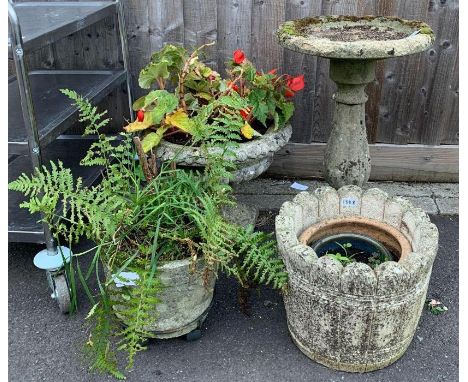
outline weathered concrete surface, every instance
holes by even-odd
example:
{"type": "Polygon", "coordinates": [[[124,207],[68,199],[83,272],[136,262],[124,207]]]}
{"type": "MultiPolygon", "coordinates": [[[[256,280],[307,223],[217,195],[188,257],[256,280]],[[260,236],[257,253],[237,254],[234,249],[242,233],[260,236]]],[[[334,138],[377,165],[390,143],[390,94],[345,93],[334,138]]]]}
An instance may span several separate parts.
{"type": "MultiPolygon", "coordinates": [[[[253,179],[265,172],[272,163],[274,153],[283,147],[289,140],[292,134],[292,126],[288,124],[275,132],[271,127],[261,138],[239,144],[238,148],[234,150],[235,158],[230,159],[235,162],[237,166],[237,170],[233,172],[234,176],[232,180],[234,183],[246,181],[253,179]]],[[[181,166],[200,167],[206,165],[206,154],[198,147],[178,145],[163,140],[158,147],[156,151],[157,157],[163,160],[173,160],[181,166]]],[[[219,149],[210,150],[215,153],[221,153],[219,149]]]]}
{"type": "Polygon", "coordinates": [[[439,213],[444,214],[442,213],[449,214],[458,214],[459,208],[459,202],[458,198],[436,198],[435,200],[439,213]]]}
{"type": "Polygon", "coordinates": [[[225,219],[230,222],[241,226],[246,227],[250,225],[255,226],[255,222],[258,216],[259,210],[254,206],[253,206],[238,202],[235,206],[227,206],[222,208],[222,213],[225,219]]]}
{"type": "Polygon", "coordinates": [[[306,19],[287,21],[279,26],[277,36],[280,44],[286,48],[308,54],[327,58],[352,59],[362,60],[369,59],[382,59],[408,55],[424,51],[431,46],[434,40],[434,34],[426,23],[392,17],[364,16],[360,17],[346,16],[323,16],[306,19]],[[320,32],[331,27],[336,28],[338,37],[345,27],[353,27],[358,25],[383,29],[404,33],[406,37],[397,39],[393,38],[376,40],[372,39],[361,39],[354,41],[343,41],[338,39],[321,38],[320,32]],[[411,34],[422,28],[427,33],[411,34]],[[303,26],[309,24],[307,30],[301,30],[303,26]]]}
{"type": "Polygon", "coordinates": [[[351,61],[334,59],[330,61],[330,77],[337,85],[337,91],[332,95],[335,102],[331,132],[327,144],[324,157],[324,171],[326,180],[331,186],[338,188],[347,185],[354,185],[363,186],[369,179],[371,168],[371,163],[365,123],[365,105],[367,98],[364,87],[375,79],[375,61],[351,61]]]}
{"type": "Polygon", "coordinates": [[[188,333],[197,328],[203,319],[212,301],[216,278],[214,272],[208,272],[202,260],[197,261],[196,268],[191,271],[191,263],[190,259],[183,259],[169,262],[159,267],[158,270],[160,279],[165,288],[158,296],[161,300],[160,304],[156,305],[154,323],[145,329],[154,332],[156,338],[168,338],[177,337],[188,333]],[[209,281],[205,286],[205,280],[209,281]]]}
{"type": "MultiPolygon", "coordinates": [[[[433,214],[449,215],[458,214],[458,204],[459,188],[458,183],[415,183],[393,182],[369,182],[362,188],[365,190],[371,188],[379,188],[387,193],[391,196],[401,196],[407,199],[416,206],[422,208],[426,213],[433,214]]],[[[326,185],[325,181],[313,180],[291,180],[261,178],[236,185],[234,187],[237,198],[245,203],[258,207],[261,211],[274,210],[278,210],[285,201],[292,200],[292,196],[301,192],[291,188],[291,184],[295,181],[300,183],[309,187],[308,191],[312,191],[319,187],[326,185]]]]}
{"type": "Polygon", "coordinates": [[[403,355],[413,338],[424,304],[432,268],[438,249],[438,230],[420,210],[401,197],[390,197],[374,188],[363,192],[358,186],[344,186],[337,190],[325,185],[313,192],[302,192],[290,202],[284,202],[276,219],[275,230],[279,250],[289,275],[288,290],[284,297],[290,334],[297,346],[311,359],[334,369],[355,372],[369,372],[388,366],[403,355]],[[397,262],[387,261],[372,269],[364,263],[349,270],[336,260],[326,256],[318,258],[313,250],[302,244],[297,244],[297,238],[305,228],[305,221],[315,220],[317,224],[331,218],[350,216],[361,216],[361,212],[372,210],[375,205],[377,213],[373,218],[389,225],[405,234],[412,247],[412,252],[397,262]],[[309,206],[318,204],[318,210],[312,210],[309,206]]]}
{"type": "MultiPolygon", "coordinates": [[[[459,330],[458,311],[459,260],[458,245],[458,217],[432,216],[431,220],[437,225],[440,233],[440,248],[433,267],[428,296],[441,300],[449,309],[445,315],[435,316],[424,309],[414,339],[401,359],[384,369],[361,375],[332,370],[310,360],[293,343],[288,332],[282,296],[267,287],[251,294],[251,317],[246,316],[240,312],[237,300],[237,282],[222,277],[218,280],[212,307],[203,327],[203,337],[198,341],[192,342],[176,339],[151,341],[147,350],[136,357],[135,369],[128,374],[128,382],[158,381],[203,382],[231,381],[236,382],[397,382],[458,382],[458,334],[459,330]]],[[[75,317],[62,316],[50,297],[44,274],[32,265],[33,255],[42,247],[27,245],[13,245],[9,248],[8,265],[9,290],[8,295],[8,380],[15,382],[58,381],[92,382],[115,381],[110,377],[88,373],[80,348],[88,334],[83,322],[89,307],[84,294],[80,292],[80,311],[75,317]]],[[[266,231],[273,231],[274,215],[262,212],[258,220],[266,231]]]]}

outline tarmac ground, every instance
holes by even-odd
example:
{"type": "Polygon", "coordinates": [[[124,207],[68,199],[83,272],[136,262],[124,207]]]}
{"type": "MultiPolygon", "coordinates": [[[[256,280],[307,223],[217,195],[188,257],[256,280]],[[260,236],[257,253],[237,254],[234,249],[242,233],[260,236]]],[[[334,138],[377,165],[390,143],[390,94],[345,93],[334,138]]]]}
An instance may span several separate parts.
{"type": "MultiPolygon", "coordinates": [[[[182,339],[154,340],[149,343],[148,349],[137,356],[134,369],[127,373],[127,381],[179,381],[202,382],[208,381],[257,382],[263,381],[278,382],[294,381],[335,382],[339,381],[380,382],[458,382],[458,279],[458,216],[432,215],[431,220],[438,226],[440,233],[439,252],[434,264],[428,297],[439,299],[449,308],[447,313],[437,316],[424,309],[413,342],[401,359],[383,370],[364,374],[356,374],[334,371],[312,361],[300,352],[293,343],[288,333],[282,296],[268,287],[252,292],[250,298],[250,317],[241,312],[237,300],[238,283],[223,276],[218,280],[213,305],[204,324],[202,338],[191,343],[182,339]]],[[[83,324],[89,305],[83,292],[79,297],[80,309],[76,315],[61,315],[55,302],[51,299],[44,273],[33,266],[32,257],[41,247],[35,245],[11,244],[9,248],[9,303],[9,380],[14,382],[31,381],[109,381],[114,379],[108,376],[90,373],[82,356],[82,348],[88,332],[83,324]]],[[[258,221],[261,229],[272,231],[274,222],[274,211],[260,213],[258,221]]]]}

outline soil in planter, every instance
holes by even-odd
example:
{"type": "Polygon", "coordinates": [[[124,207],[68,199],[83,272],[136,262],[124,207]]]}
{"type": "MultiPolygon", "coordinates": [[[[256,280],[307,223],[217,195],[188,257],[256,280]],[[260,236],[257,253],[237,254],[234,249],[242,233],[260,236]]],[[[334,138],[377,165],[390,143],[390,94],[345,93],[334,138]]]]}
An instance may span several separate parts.
{"type": "Polygon", "coordinates": [[[333,257],[344,265],[354,262],[362,262],[374,268],[383,262],[390,261],[398,261],[399,256],[386,248],[380,243],[366,236],[347,233],[343,233],[338,235],[334,235],[322,238],[311,244],[311,246],[316,252],[318,257],[327,256],[333,257]]]}
{"type": "MultiPolygon", "coordinates": [[[[182,132],[178,132],[173,134],[169,131],[167,136],[163,138],[170,143],[181,145],[186,145],[190,144],[191,136],[182,132]]],[[[265,134],[268,128],[258,121],[256,120],[251,122],[251,127],[261,134],[265,134]]],[[[253,141],[241,136],[242,139],[238,143],[243,143],[253,141]]],[[[267,126],[271,126],[273,124],[273,120],[267,120],[266,123],[267,126]]]]}

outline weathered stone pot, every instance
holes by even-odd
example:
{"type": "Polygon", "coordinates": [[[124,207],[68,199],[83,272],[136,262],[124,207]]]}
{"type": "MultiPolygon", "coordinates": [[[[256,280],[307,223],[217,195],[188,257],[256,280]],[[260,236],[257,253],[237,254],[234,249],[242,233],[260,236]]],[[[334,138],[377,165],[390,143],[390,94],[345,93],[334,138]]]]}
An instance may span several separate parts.
{"type": "MultiPolygon", "coordinates": [[[[257,177],[266,171],[272,163],[274,154],[288,142],[292,133],[292,127],[288,124],[275,132],[271,127],[263,136],[251,141],[239,144],[239,147],[235,151],[235,157],[234,161],[237,166],[232,182],[236,183],[251,180],[257,177]]],[[[163,160],[173,160],[178,164],[182,166],[199,167],[206,165],[206,156],[199,147],[185,146],[172,143],[163,140],[158,147],[156,151],[157,157],[163,160]]]]}
{"type": "Polygon", "coordinates": [[[402,198],[389,196],[379,189],[370,189],[364,192],[358,186],[344,186],[337,191],[330,187],[319,188],[313,193],[303,192],[297,195],[292,202],[284,202],[276,221],[276,235],[280,253],[284,260],[289,276],[288,292],[284,297],[289,331],[294,342],[308,357],[331,368],[353,372],[363,372],[376,370],[391,364],[402,356],[413,338],[424,304],[433,263],[438,247],[438,230],[425,213],[402,198]],[[313,235],[327,227],[336,227],[340,219],[346,222],[354,220],[365,226],[369,220],[373,223],[368,232],[378,232],[391,242],[400,257],[398,261],[387,261],[373,269],[365,263],[355,262],[344,267],[340,262],[326,256],[318,258],[313,249],[305,244],[313,235]]]}
{"type": "MultiPolygon", "coordinates": [[[[162,339],[182,336],[200,327],[207,315],[212,302],[216,276],[213,272],[207,272],[208,277],[206,284],[204,278],[206,267],[203,260],[198,260],[196,264],[196,268],[192,270],[192,264],[191,259],[185,259],[166,262],[158,267],[159,278],[166,288],[156,296],[161,300],[155,307],[155,320],[153,324],[145,329],[154,334],[154,337],[162,339]]],[[[118,305],[115,308],[118,313],[118,305]]]]}

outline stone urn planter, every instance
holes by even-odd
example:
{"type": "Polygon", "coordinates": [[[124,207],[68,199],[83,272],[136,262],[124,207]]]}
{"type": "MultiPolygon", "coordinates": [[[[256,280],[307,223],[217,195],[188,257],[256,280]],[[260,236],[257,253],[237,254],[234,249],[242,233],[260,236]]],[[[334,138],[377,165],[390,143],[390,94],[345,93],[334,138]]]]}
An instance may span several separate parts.
{"type": "MultiPolygon", "coordinates": [[[[292,128],[290,124],[287,125],[275,131],[270,127],[263,136],[251,141],[239,144],[239,147],[235,151],[235,159],[234,161],[237,166],[232,182],[236,183],[244,181],[248,181],[258,177],[268,169],[272,162],[274,154],[284,146],[290,139],[292,132],[292,128]]],[[[178,165],[190,167],[203,167],[206,163],[206,157],[199,147],[187,146],[176,144],[163,140],[158,147],[156,151],[157,157],[163,160],[174,160],[178,165]]]]}
{"type": "Polygon", "coordinates": [[[338,85],[333,97],[335,104],[332,128],[325,152],[324,163],[325,178],[329,184],[336,188],[349,184],[362,186],[369,178],[371,167],[365,122],[365,104],[368,98],[365,92],[365,86],[375,80],[375,69],[377,60],[402,56],[423,52],[431,46],[434,40],[434,35],[430,27],[422,22],[391,17],[361,16],[324,16],[288,21],[281,25],[277,33],[280,44],[288,49],[330,59],[329,77],[338,85]]]}
{"type": "Polygon", "coordinates": [[[279,250],[289,274],[288,291],[284,297],[289,331],[293,340],[302,352],[312,359],[331,368],[353,372],[365,372],[379,369],[391,364],[402,356],[413,338],[424,304],[432,267],[438,248],[438,229],[430,221],[426,213],[402,198],[389,196],[379,189],[370,189],[364,192],[358,186],[345,186],[337,190],[327,186],[318,189],[313,193],[303,192],[297,195],[292,202],[284,202],[276,219],[276,234],[279,250]],[[393,261],[385,261],[373,268],[364,262],[357,261],[346,265],[328,256],[319,256],[309,245],[320,238],[342,232],[365,235],[379,242],[396,255],[393,261]]]}
{"type": "MultiPolygon", "coordinates": [[[[177,337],[186,335],[200,328],[208,313],[212,302],[216,276],[213,272],[206,272],[206,266],[202,260],[198,260],[193,270],[191,259],[187,259],[170,261],[164,263],[158,267],[158,275],[165,288],[162,292],[158,294],[159,303],[155,305],[155,321],[147,330],[153,333],[154,337],[161,339],[177,337]]],[[[114,306],[118,316],[119,307],[114,306]]],[[[113,289],[118,292],[118,287],[113,289]]]]}

